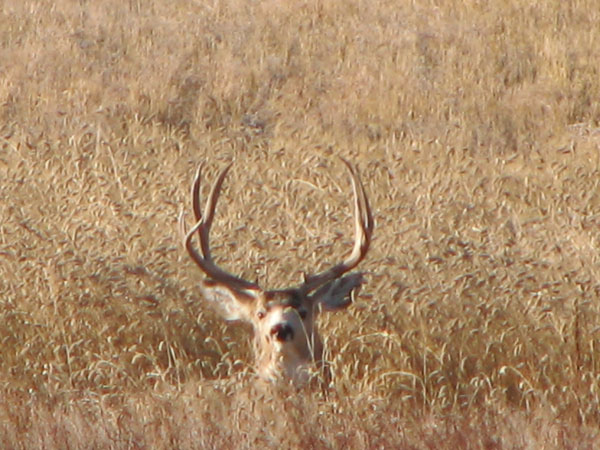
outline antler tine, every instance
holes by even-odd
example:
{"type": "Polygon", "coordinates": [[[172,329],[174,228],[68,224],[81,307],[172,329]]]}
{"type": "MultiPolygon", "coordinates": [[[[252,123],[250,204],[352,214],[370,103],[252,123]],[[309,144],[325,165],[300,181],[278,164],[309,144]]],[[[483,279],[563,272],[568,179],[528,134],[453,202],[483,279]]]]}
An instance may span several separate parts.
{"type": "Polygon", "coordinates": [[[357,266],[360,261],[364,258],[369,248],[372,236],[374,226],[374,222],[369,202],[362,183],[356,168],[345,159],[340,158],[348,169],[351,175],[351,180],[354,198],[354,211],[355,227],[354,246],[352,251],[348,257],[342,262],[329,269],[314,275],[309,275],[305,277],[305,281],[300,288],[306,292],[310,292],[327,282],[337,278],[357,266]]]}
{"type": "Polygon", "coordinates": [[[204,164],[202,161],[198,167],[191,189],[192,203],[195,219],[198,223],[202,218],[200,195],[201,175],[204,164]]]}
{"type": "Polygon", "coordinates": [[[257,285],[227,272],[217,266],[212,258],[210,247],[210,230],[213,220],[217,202],[219,197],[222,184],[231,166],[231,163],[222,171],[212,187],[202,215],[201,211],[200,192],[200,183],[203,164],[201,164],[198,169],[192,187],[192,198],[194,214],[196,219],[196,223],[189,232],[185,232],[185,226],[184,215],[182,210],[179,219],[180,232],[184,246],[193,260],[207,276],[232,288],[237,290],[242,289],[258,289],[257,285]],[[192,244],[192,240],[197,231],[200,242],[201,254],[196,250],[192,244]]]}
{"type": "Polygon", "coordinates": [[[202,165],[200,166],[195,179],[193,188],[195,191],[193,195],[194,204],[193,206],[197,221],[203,221],[203,226],[198,229],[202,251],[206,260],[207,259],[212,260],[210,248],[210,239],[209,234],[212,224],[217,203],[223,182],[232,165],[230,163],[220,174],[212,187],[207,200],[204,211],[203,216],[200,215],[200,196],[199,192],[200,184],[200,178],[202,165]]]}
{"type": "Polygon", "coordinates": [[[340,158],[348,168],[352,175],[351,179],[355,202],[354,201],[355,217],[355,245],[352,253],[345,262],[350,263],[351,260],[358,258],[353,267],[358,264],[366,254],[370,245],[374,225],[374,221],[369,202],[358,172],[356,168],[345,159],[340,157],[340,158]]]}

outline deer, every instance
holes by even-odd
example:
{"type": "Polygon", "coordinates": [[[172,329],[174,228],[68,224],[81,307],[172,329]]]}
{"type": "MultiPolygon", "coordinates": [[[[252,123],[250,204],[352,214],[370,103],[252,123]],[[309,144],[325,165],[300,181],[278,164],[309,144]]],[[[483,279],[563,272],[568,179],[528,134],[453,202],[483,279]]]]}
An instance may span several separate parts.
{"type": "Polygon", "coordinates": [[[260,287],[258,282],[252,282],[230,273],[217,265],[213,259],[210,243],[210,231],[223,182],[232,165],[231,163],[221,171],[211,188],[203,211],[201,211],[200,187],[203,164],[199,164],[191,189],[192,207],[195,219],[193,227],[187,232],[183,210],[179,217],[179,228],[183,246],[193,261],[207,277],[200,283],[200,293],[205,300],[213,304],[226,321],[244,321],[251,324],[254,332],[254,370],[259,379],[268,383],[285,380],[296,386],[305,386],[314,375],[324,372],[326,363],[323,359],[323,340],[318,331],[315,322],[320,311],[341,311],[352,303],[355,293],[364,281],[363,272],[350,272],[365,258],[370,246],[374,225],[371,208],[357,169],[348,161],[341,158],[350,174],[354,201],[354,246],[348,256],[341,262],[318,273],[304,274],[302,284],[288,288],[271,290],[260,287]],[[199,242],[198,250],[192,243],[196,235],[199,242]]]}

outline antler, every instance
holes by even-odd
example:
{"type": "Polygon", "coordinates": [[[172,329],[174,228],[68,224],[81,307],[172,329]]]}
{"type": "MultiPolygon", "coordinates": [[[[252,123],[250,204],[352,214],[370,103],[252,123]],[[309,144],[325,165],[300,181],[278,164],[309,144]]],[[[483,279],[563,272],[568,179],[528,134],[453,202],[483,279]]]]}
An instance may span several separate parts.
{"type": "Polygon", "coordinates": [[[179,219],[179,224],[182,241],[184,246],[193,260],[208,277],[229,287],[236,290],[254,290],[259,289],[258,285],[231,274],[220,268],[215,264],[211,254],[209,239],[209,235],[214,216],[216,206],[224,179],[231,167],[231,164],[222,171],[212,187],[204,209],[204,213],[201,212],[200,195],[201,172],[204,164],[201,164],[198,169],[192,187],[191,196],[196,223],[192,229],[186,233],[184,215],[182,210],[179,219]],[[192,239],[197,231],[200,242],[201,254],[192,246],[192,239]]]}
{"type": "MultiPolygon", "coordinates": [[[[212,187],[203,212],[201,211],[200,196],[200,184],[203,165],[201,164],[197,171],[191,191],[193,209],[196,223],[190,231],[186,232],[183,211],[180,215],[179,220],[180,232],[184,246],[193,260],[208,277],[238,291],[261,289],[257,284],[233,275],[217,266],[211,255],[209,235],[216,207],[223,181],[230,168],[231,164],[222,171],[212,187]],[[193,247],[192,240],[197,231],[199,235],[201,254],[193,247]]],[[[353,249],[349,256],[342,262],[320,273],[306,276],[303,284],[299,287],[300,291],[306,294],[341,276],[356,267],[365,256],[370,246],[374,223],[368,199],[356,168],[343,158],[341,158],[351,174],[351,178],[354,200],[355,240],[353,249]]]]}
{"type": "Polygon", "coordinates": [[[317,274],[305,276],[305,281],[299,288],[302,292],[307,293],[317,288],[330,281],[338,278],[358,265],[360,261],[364,258],[369,248],[373,231],[374,223],[368,199],[356,168],[343,158],[340,157],[350,172],[354,197],[355,239],[353,250],[347,258],[342,262],[324,271],[317,274]]]}

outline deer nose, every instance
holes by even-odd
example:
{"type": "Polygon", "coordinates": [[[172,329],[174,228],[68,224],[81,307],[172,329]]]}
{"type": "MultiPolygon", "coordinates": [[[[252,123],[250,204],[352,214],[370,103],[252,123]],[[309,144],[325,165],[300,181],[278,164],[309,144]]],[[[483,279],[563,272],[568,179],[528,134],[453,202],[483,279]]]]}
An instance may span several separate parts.
{"type": "Polygon", "coordinates": [[[280,323],[273,326],[270,331],[271,336],[275,336],[276,340],[283,342],[287,341],[292,340],[294,336],[294,332],[292,328],[289,324],[284,323],[280,323]]]}

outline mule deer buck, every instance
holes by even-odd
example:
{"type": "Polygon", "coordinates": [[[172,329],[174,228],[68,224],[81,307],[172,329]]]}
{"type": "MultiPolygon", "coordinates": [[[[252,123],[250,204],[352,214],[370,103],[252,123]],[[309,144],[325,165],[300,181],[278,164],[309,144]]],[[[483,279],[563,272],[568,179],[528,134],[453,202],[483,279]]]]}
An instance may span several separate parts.
{"type": "Polygon", "coordinates": [[[371,240],[374,224],[368,200],[356,168],[342,158],[350,173],[354,198],[354,215],[355,229],[353,251],[340,263],[319,273],[304,276],[304,281],[299,286],[275,290],[265,290],[256,283],[240,278],[220,268],[213,260],[209,239],[209,234],[222,184],[231,166],[226,167],[217,178],[210,192],[203,212],[201,211],[200,192],[202,165],[198,168],[191,190],[192,203],[196,224],[186,233],[183,212],[179,216],[180,231],[184,246],[193,260],[207,277],[200,286],[205,299],[214,303],[227,320],[244,320],[252,324],[254,331],[255,364],[258,376],[267,381],[282,379],[291,380],[294,385],[300,386],[306,383],[315,369],[320,370],[323,364],[323,344],[314,323],[320,310],[333,311],[344,309],[351,303],[354,290],[363,282],[362,272],[346,274],[358,265],[367,253],[371,240]],[[196,234],[199,239],[199,251],[194,248],[192,241],[196,234]]]}

